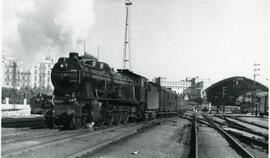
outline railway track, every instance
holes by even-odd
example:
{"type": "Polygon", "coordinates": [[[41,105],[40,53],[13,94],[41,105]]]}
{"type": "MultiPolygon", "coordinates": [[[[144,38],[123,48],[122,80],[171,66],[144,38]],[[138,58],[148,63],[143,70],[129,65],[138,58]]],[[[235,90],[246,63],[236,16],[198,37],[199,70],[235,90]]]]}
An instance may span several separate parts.
{"type": "MultiPolygon", "coordinates": [[[[267,157],[268,153],[268,142],[265,141],[264,137],[259,134],[255,132],[248,132],[242,129],[246,127],[240,126],[226,121],[223,117],[209,116],[203,115],[205,116],[198,115],[197,117],[191,116],[182,116],[188,119],[193,122],[193,126],[196,123],[195,127],[196,131],[196,139],[191,140],[197,145],[191,147],[194,154],[189,157],[196,157],[197,154],[200,157],[223,157],[239,157],[248,158],[263,157],[267,157]]],[[[192,132],[192,136],[195,137],[194,130],[192,132]]]]}
{"type": "Polygon", "coordinates": [[[255,156],[254,156],[248,151],[237,141],[222,128],[218,125],[213,122],[208,116],[204,115],[205,118],[212,126],[214,128],[219,132],[222,134],[222,135],[228,142],[230,144],[235,148],[233,148],[241,157],[250,158],[255,158],[255,156]]]}
{"type": "Polygon", "coordinates": [[[145,129],[158,124],[162,121],[166,120],[156,120],[158,121],[145,122],[137,124],[130,124],[107,128],[103,130],[93,131],[77,131],[71,134],[69,133],[64,135],[45,138],[35,138],[31,140],[26,140],[19,142],[15,142],[6,144],[2,144],[2,157],[81,157],[82,155],[89,154],[112,143],[114,143],[135,134],[144,130],[145,129]]]}
{"type": "Polygon", "coordinates": [[[5,144],[19,142],[36,139],[40,139],[50,137],[56,137],[61,135],[65,135],[67,134],[69,135],[76,134],[80,132],[86,132],[90,130],[86,129],[75,130],[67,131],[60,131],[56,129],[52,130],[53,129],[45,129],[31,130],[32,129],[23,132],[19,132],[8,134],[2,135],[2,145],[5,144]]]}
{"type": "Polygon", "coordinates": [[[188,116],[190,115],[186,115],[182,116],[179,117],[189,120],[192,124],[190,141],[191,143],[189,156],[187,157],[192,158],[197,158],[199,157],[198,152],[198,134],[197,130],[198,126],[197,125],[197,121],[198,119],[196,115],[188,116]]]}
{"type": "Polygon", "coordinates": [[[219,118],[224,119],[227,123],[227,125],[233,128],[236,128],[240,130],[248,132],[252,134],[258,135],[264,137],[267,141],[268,139],[268,130],[264,128],[262,128],[252,124],[239,121],[239,120],[224,116],[222,117],[219,116],[219,118]]]}
{"type": "Polygon", "coordinates": [[[243,136],[242,132],[237,132],[232,130],[226,129],[224,129],[226,132],[235,137],[239,139],[240,141],[245,143],[246,144],[254,144],[258,146],[261,146],[264,150],[268,150],[268,143],[264,141],[263,140],[261,137],[260,139],[256,138],[258,139],[254,138],[257,136],[250,136],[252,137],[244,135],[243,136]]]}
{"type": "Polygon", "coordinates": [[[231,142],[232,146],[240,153],[245,155],[242,156],[247,157],[267,157],[268,153],[268,142],[266,138],[259,133],[259,134],[255,132],[251,132],[248,130],[240,130],[243,128],[239,127],[235,128],[232,128],[236,126],[230,126],[231,121],[228,121],[228,125],[221,124],[217,123],[215,119],[206,115],[204,115],[205,119],[206,120],[210,123],[212,127],[216,129],[225,136],[227,140],[231,142]]]}
{"type": "Polygon", "coordinates": [[[268,127],[263,125],[257,124],[252,122],[246,121],[242,119],[240,119],[236,117],[231,117],[230,115],[230,118],[237,120],[241,122],[249,124],[255,126],[265,129],[269,130],[268,129],[268,127]]]}

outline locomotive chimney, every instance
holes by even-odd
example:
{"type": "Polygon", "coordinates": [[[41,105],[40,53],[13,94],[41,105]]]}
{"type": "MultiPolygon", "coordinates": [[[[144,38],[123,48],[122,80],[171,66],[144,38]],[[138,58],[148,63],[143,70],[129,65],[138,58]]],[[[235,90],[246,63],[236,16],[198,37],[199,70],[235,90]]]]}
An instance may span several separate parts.
{"type": "Polygon", "coordinates": [[[69,54],[69,58],[78,58],[78,53],[74,52],[70,52],[69,54]]]}

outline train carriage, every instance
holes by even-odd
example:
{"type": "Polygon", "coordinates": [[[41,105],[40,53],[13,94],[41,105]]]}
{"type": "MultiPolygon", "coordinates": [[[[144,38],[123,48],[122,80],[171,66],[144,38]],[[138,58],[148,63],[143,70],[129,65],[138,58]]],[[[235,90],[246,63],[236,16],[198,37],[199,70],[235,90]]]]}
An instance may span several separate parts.
{"type": "Polygon", "coordinates": [[[158,114],[160,117],[164,115],[165,115],[166,111],[166,88],[162,87],[160,88],[159,99],[159,110],[158,114]]]}
{"type": "Polygon", "coordinates": [[[177,105],[176,107],[177,103],[177,97],[176,99],[177,94],[173,91],[169,89],[166,89],[166,109],[167,113],[172,114],[176,114],[176,111],[177,107],[176,109],[177,105]]]}

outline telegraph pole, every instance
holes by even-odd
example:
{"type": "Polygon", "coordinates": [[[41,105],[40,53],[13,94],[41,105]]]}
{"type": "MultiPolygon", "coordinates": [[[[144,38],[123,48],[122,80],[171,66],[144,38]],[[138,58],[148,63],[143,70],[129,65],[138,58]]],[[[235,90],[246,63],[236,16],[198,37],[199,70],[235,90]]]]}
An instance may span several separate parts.
{"type": "Polygon", "coordinates": [[[97,51],[97,58],[99,61],[100,48],[100,46],[98,46],[97,51]]]}
{"type": "Polygon", "coordinates": [[[12,68],[13,66],[13,75],[12,79],[13,93],[12,98],[13,96],[13,109],[15,109],[15,100],[16,86],[16,69],[17,65],[16,62],[14,62],[12,68]]]}
{"type": "Polygon", "coordinates": [[[85,42],[84,43],[84,55],[86,55],[85,42]]]}
{"type": "Polygon", "coordinates": [[[253,70],[254,74],[253,75],[253,85],[252,94],[253,92],[252,98],[253,106],[255,110],[255,117],[257,117],[258,111],[257,103],[256,102],[256,97],[257,95],[256,92],[257,94],[256,89],[256,76],[260,76],[259,72],[260,70],[259,66],[261,65],[255,62],[254,64],[254,68],[253,70]]]}
{"type": "Polygon", "coordinates": [[[225,106],[225,100],[226,88],[228,88],[223,86],[222,89],[222,97],[223,103],[222,110],[224,114],[225,106]]]}
{"type": "Polygon", "coordinates": [[[129,67],[128,69],[131,69],[131,63],[130,59],[131,55],[130,48],[130,39],[129,26],[128,21],[129,23],[128,15],[129,17],[129,6],[133,4],[128,0],[126,0],[125,3],[126,9],[126,13],[125,28],[124,41],[123,58],[123,69],[127,69],[127,62],[128,64],[129,62],[129,67]]]}

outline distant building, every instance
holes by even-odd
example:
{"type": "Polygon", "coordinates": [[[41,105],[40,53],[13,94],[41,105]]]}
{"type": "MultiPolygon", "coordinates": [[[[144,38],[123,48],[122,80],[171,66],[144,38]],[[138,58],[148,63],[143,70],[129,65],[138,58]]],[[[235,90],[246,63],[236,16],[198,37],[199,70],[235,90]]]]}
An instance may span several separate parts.
{"type": "Polygon", "coordinates": [[[2,54],[2,71],[2,87],[11,88],[15,88],[19,89],[23,87],[30,87],[31,83],[30,82],[30,71],[25,71],[22,69],[23,61],[7,55],[6,54],[2,54]]]}
{"type": "Polygon", "coordinates": [[[191,82],[189,81],[181,80],[183,81],[167,81],[165,77],[161,77],[160,81],[160,85],[165,87],[168,88],[169,88],[179,94],[183,93],[183,92],[186,88],[191,86],[191,82]]]}
{"type": "Polygon", "coordinates": [[[191,86],[185,89],[184,92],[184,93],[188,95],[192,98],[203,98],[203,91],[210,86],[211,86],[212,83],[210,79],[202,79],[197,76],[198,77],[190,78],[185,79],[191,82],[191,86]]]}
{"type": "Polygon", "coordinates": [[[51,70],[53,66],[55,63],[53,58],[49,57],[47,57],[43,60],[37,61],[33,66],[32,65],[30,70],[24,70],[22,69],[23,65],[23,61],[7,55],[3,53],[2,58],[2,69],[2,87],[10,88],[14,88],[14,87],[18,89],[26,87],[45,89],[52,89],[53,87],[51,81],[51,70]]]}
{"type": "Polygon", "coordinates": [[[52,58],[48,56],[43,60],[37,61],[31,68],[31,87],[34,88],[47,89],[51,89],[53,88],[51,80],[51,71],[55,63],[53,58],[52,58]]]}
{"type": "Polygon", "coordinates": [[[29,71],[24,71],[26,72],[22,71],[20,74],[20,80],[18,80],[20,88],[21,87],[31,87],[31,79],[30,81],[31,76],[31,72],[29,71]]]}
{"type": "Polygon", "coordinates": [[[160,85],[171,89],[177,93],[180,94],[184,93],[190,96],[190,95],[195,96],[202,97],[202,91],[208,87],[212,84],[210,79],[202,79],[197,76],[198,77],[188,77],[184,80],[176,81],[166,81],[168,80],[164,77],[160,77],[160,85]]]}
{"type": "Polygon", "coordinates": [[[212,83],[211,79],[204,79],[200,78],[197,76],[193,78],[190,77],[185,79],[191,81],[193,87],[199,87],[203,89],[203,90],[207,88],[212,85],[212,83]]]}

